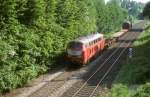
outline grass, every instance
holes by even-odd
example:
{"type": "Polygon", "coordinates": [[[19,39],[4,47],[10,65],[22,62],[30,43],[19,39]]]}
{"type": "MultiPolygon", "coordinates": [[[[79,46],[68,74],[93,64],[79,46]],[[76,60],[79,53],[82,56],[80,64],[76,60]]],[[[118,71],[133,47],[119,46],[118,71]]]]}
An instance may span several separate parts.
{"type": "Polygon", "coordinates": [[[133,48],[133,57],[132,59],[128,59],[127,63],[123,65],[123,66],[120,71],[114,82],[114,86],[112,88],[110,95],[110,97],[150,97],[150,29],[148,29],[148,30],[141,34],[141,35],[138,40],[134,43],[133,48]],[[135,86],[133,85],[140,86],[139,89],[138,87],[136,92],[134,88],[132,92],[130,88],[129,87],[135,86]]]}

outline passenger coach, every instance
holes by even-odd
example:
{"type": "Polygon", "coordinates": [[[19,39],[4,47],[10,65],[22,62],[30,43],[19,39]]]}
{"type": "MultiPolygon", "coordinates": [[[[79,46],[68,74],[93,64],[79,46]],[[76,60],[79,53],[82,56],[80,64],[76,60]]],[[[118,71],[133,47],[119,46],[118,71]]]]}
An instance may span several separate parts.
{"type": "Polygon", "coordinates": [[[90,60],[93,57],[98,53],[102,52],[103,48],[104,50],[105,44],[105,40],[103,34],[97,33],[95,34],[90,35],[83,37],[81,37],[77,39],[70,42],[67,47],[67,54],[68,60],[69,60],[75,63],[83,64],[87,64],[90,60]]]}

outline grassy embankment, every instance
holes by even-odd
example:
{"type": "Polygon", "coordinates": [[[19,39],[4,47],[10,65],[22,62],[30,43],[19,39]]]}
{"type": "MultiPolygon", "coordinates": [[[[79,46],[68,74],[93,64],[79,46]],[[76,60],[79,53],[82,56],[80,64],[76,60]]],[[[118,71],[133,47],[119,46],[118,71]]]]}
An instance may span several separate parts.
{"type": "Polygon", "coordinates": [[[138,40],[134,43],[133,48],[133,57],[132,59],[128,59],[128,61],[121,69],[119,73],[119,74],[114,82],[114,86],[112,87],[111,92],[109,97],[150,97],[150,29],[144,32],[146,33],[142,33],[138,40]]]}

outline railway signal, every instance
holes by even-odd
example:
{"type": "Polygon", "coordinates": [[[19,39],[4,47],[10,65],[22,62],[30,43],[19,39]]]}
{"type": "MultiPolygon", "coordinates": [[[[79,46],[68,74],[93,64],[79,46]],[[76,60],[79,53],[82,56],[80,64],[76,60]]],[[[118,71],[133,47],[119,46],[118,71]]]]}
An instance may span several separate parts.
{"type": "Polygon", "coordinates": [[[130,47],[128,50],[128,54],[130,59],[132,58],[133,50],[134,49],[130,47]]]}

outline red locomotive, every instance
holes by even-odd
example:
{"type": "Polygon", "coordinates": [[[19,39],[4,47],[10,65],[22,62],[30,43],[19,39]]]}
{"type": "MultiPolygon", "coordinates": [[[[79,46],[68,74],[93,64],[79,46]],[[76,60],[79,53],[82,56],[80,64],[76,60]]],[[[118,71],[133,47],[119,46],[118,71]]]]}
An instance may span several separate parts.
{"type": "Polygon", "coordinates": [[[104,49],[108,47],[115,42],[123,35],[130,30],[131,26],[130,25],[132,24],[128,23],[124,23],[123,25],[123,29],[120,31],[114,34],[111,39],[105,39],[103,34],[98,33],[89,35],[87,36],[81,37],[77,39],[70,42],[67,47],[67,59],[72,62],[82,64],[87,64],[91,59],[92,58],[98,53],[101,53],[104,49]]]}
{"type": "Polygon", "coordinates": [[[73,41],[71,41],[68,45],[67,50],[67,54],[70,61],[82,64],[84,64],[88,63],[93,56],[97,53],[102,51],[104,49],[105,45],[105,40],[103,34],[97,33],[98,34],[93,34],[88,36],[82,37],[73,41]]]}

